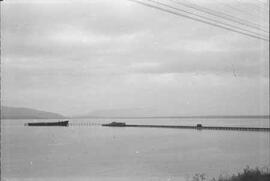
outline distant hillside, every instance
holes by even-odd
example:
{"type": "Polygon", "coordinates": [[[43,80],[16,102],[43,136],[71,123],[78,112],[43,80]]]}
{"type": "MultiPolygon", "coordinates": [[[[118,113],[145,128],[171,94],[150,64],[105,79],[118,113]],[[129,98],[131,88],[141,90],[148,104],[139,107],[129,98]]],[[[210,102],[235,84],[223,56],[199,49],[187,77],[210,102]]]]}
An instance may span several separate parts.
{"type": "Polygon", "coordinates": [[[107,109],[94,111],[87,114],[72,116],[75,118],[195,118],[216,119],[237,119],[248,118],[246,119],[253,118],[258,118],[269,119],[269,115],[181,115],[174,112],[162,112],[159,110],[151,109],[139,108],[135,108],[133,109],[107,109]]]}
{"type": "Polygon", "coordinates": [[[1,106],[1,118],[4,119],[55,119],[60,119],[64,118],[64,116],[56,113],[49,112],[32,109],[28,108],[16,107],[11,107],[1,106]]]}
{"type": "Polygon", "coordinates": [[[158,115],[156,110],[152,109],[135,108],[133,109],[111,109],[97,110],[86,114],[74,116],[74,117],[83,118],[93,118],[104,117],[108,118],[121,117],[146,117],[150,116],[154,114],[154,115],[158,115]]]}

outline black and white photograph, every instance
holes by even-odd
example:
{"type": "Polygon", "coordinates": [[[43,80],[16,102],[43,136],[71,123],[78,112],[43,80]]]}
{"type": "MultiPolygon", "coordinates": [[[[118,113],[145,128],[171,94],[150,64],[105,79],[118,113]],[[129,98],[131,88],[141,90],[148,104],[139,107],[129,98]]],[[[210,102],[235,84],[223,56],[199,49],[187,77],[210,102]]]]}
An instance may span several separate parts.
{"type": "Polygon", "coordinates": [[[269,0],[0,0],[1,20],[1,125],[1,181],[270,181],[269,52],[269,0]]]}

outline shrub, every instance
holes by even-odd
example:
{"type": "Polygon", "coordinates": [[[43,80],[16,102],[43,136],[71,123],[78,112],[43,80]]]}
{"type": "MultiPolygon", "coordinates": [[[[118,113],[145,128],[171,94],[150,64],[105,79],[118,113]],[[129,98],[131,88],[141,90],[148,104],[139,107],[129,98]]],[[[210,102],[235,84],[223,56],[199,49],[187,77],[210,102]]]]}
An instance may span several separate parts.
{"type": "MultiPolygon", "coordinates": [[[[258,168],[252,169],[247,166],[244,170],[236,175],[228,176],[227,177],[220,175],[219,178],[213,178],[209,180],[211,181],[270,181],[270,169],[268,168],[260,169],[258,168]]],[[[204,174],[196,174],[192,177],[192,181],[206,181],[206,175],[204,174]]]]}
{"type": "Polygon", "coordinates": [[[213,178],[212,181],[270,181],[270,173],[269,169],[260,169],[258,168],[252,169],[248,167],[247,166],[244,170],[236,175],[232,175],[232,176],[226,178],[222,176],[221,176],[217,179],[213,178]]]}

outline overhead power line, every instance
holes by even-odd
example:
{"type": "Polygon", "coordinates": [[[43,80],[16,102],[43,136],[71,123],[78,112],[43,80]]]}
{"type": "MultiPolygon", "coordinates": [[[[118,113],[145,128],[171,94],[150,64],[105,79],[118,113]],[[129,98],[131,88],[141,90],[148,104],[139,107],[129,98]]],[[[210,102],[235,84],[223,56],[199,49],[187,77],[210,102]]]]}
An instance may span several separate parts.
{"type": "Polygon", "coordinates": [[[260,30],[267,33],[270,33],[259,26],[261,25],[257,25],[246,21],[230,15],[223,13],[207,8],[197,5],[194,4],[189,2],[190,3],[185,3],[178,1],[174,0],[170,0],[168,1],[172,1],[176,3],[184,6],[190,8],[200,11],[204,13],[210,14],[210,15],[218,17],[224,19],[228,21],[232,21],[232,22],[240,24],[245,26],[248,27],[255,29],[260,30]]]}
{"type": "Polygon", "coordinates": [[[223,6],[223,7],[224,8],[219,10],[227,14],[231,14],[232,12],[230,11],[226,11],[226,9],[233,10],[231,11],[238,13],[234,16],[236,16],[240,17],[244,19],[244,18],[251,22],[252,21],[254,23],[258,25],[262,28],[269,31],[269,25],[268,21],[262,21],[258,22],[256,18],[263,18],[263,15],[266,19],[269,14],[262,15],[264,14],[260,13],[257,13],[252,10],[242,9],[240,8],[236,9],[235,6],[231,6],[228,4],[224,3],[224,1],[220,0],[215,0],[219,3],[216,4],[223,6]]]}
{"type": "Polygon", "coordinates": [[[246,32],[254,34],[258,36],[264,36],[260,34],[259,34],[256,32],[251,31],[247,29],[244,29],[240,27],[234,25],[219,21],[215,19],[207,18],[209,17],[199,15],[195,13],[191,12],[178,8],[171,6],[167,4],[165,4],[155,0],[147,0],[147,1],[158,4],[159,5],[167,7],[175,10],[185,12],[183,13],[192,14],[190,15],[194,16],[204,19],[209,20],[213,22],[221,24],[227,26],[234,28],[236,28],[246,32]]]}
{"type": "MultiPolygon", "coordinates": [[[[224,23],[201,16],[194,14],[192,15],[199,17],[199,18],[194,17],[184,14],[171,10],[170,9],[174,9],[175,10],[180,11],[180,10],[181,9],[177,8],[155,1],[147,0],[156,4],[159,4],[168,8],[171,8],[169,9],[167,9],[166,8],[151,4],[136,0],[129,0],[140,4],[141,4],[145,6],[160,10],[165,12],[173,14],[179,16],[194,20],[195,21],[196,21],[210,25],[224,29],[241,34],[251,37],[259,39],[266,41],[268,41],[270,40],[265,37],[263,37],[259,35],[244,29],[241,29],[238,27],[233,26],[229,24],[224,24],[224,23]],[[216,24],[219,23],[221,24],[216,24]]],[[[193,14],[187,11],[181,10],[183,12],[185,12],[191,14],[193,14]]]]}
{"type": "Polygon", "coordinates": [[[259,14],[257,13],[259,12],[255,12],[254,9],[250,10],[244,9],[242,7],[242,9],[237,6],[238,7],[234,6],[233,6],[227,3],[224,3],[227,1],[221,0],[216,0],[219,4],[223,5],[223,6],[233,10],[242,14],[243,12],[245,15],[249,15],[250,17],[254,17],[254,15],[259,16],[261,15],[259,14]]]}

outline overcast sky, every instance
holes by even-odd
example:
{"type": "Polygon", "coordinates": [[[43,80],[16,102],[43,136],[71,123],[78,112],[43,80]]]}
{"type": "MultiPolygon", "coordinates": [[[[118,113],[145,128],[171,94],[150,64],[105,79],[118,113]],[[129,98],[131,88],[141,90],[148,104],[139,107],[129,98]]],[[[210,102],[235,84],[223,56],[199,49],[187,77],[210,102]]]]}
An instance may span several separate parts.
{"type": "MultiPolygon", "coordinates": [[[[126,0],[104,0],[74,1],[8,0],[1,3],[1,42],[2,50],[1,61],[2,105],[33,108],[61,113],[67,115],[86,113],[97,110],[110,109],[138,109],[156,110],[161,114],[188,115],[269,114],[269,79],[268,75],[269,67],[269,42],[249,37],[167,13],[126,0]]],[[[261,13],[259,17],[248,13],[255,11],[251,3],[245,3],[239,6],[247,10],[247,15],[228,8],[234,5],[232,1],[227,1],[227,13],[262,24],[267,14],[261,13]]],[[[204,0],[199,2],[203,6],[221,11],[225,9],[225,5],[210,3],[204,0]]]]}

